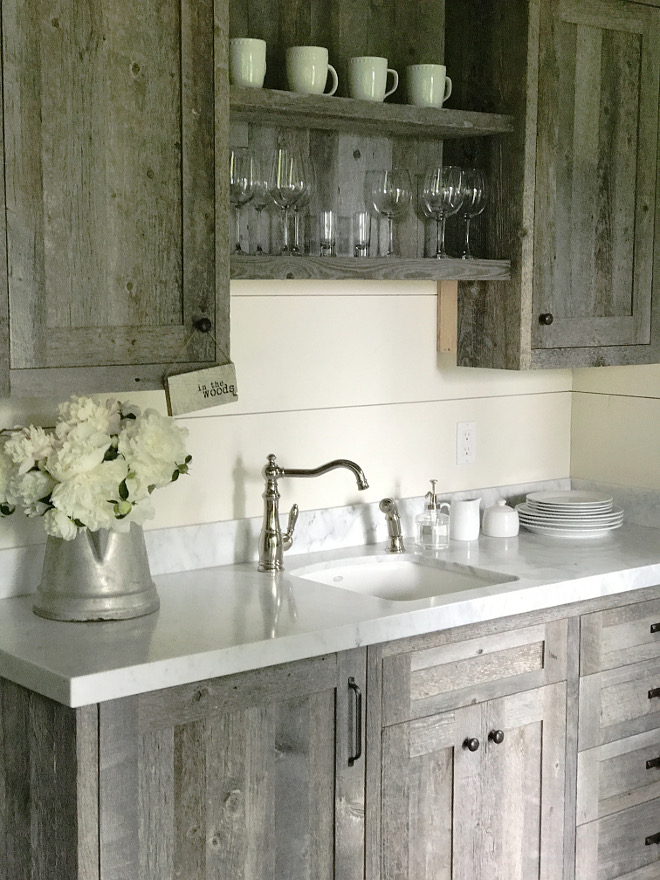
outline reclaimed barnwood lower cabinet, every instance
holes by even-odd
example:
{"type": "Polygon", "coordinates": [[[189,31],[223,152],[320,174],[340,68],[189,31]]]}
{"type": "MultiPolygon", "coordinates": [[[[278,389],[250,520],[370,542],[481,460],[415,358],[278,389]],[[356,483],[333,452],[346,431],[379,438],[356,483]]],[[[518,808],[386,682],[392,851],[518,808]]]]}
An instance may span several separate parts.
{"type": "Polygon", "coordinates": [[[5,880],[206,880],[219,877],[265,880],[276,877],[359,880],[362,875],[364,827],[364,760],[348,761],[359,752],[355,741],[354,696],[347,683],[349,676],[364,688],[365,651],[358,650],[175,687],[73,710],[4,680],[0,689],[0,829],[0,879],[5,880]]]}
{"type": "Polygon", "coordinates": [[[658,880],[660,868],[660,587],[406,638],[377,645],[178,686],[73,709],[0,678],[0,880],[362,880],[658,880]],[[354,684],[366,697],[362,708],[354,684]]]}

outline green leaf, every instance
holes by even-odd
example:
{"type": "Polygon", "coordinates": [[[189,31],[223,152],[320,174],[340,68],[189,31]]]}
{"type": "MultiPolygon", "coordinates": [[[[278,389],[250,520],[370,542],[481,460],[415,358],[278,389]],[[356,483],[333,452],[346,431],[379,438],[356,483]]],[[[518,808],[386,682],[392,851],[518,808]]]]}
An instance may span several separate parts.
{"type": "Polygon", "coordinates": [[[129,492],[125,478],[119,485],[118,490],[119,488],[119,495],[121,499],[125,501],[129,496],[129,492]]]}
{"type": "Polygon", "coordinates": [[[179,471],[178,469],[173,472],[171,480],[173,482],[177,480],[179,476],[179,471]]]}
{"type": "Polygon", "coordinates": [[[4,517],[8,516],[14,513],[15,509],[15,506],[10,505],[6,503],[2,503],[0,506],[0,515],[4,517]]]}
{"type": "Polygon", "coordinates": [[[192,455],[187,455],[185,459],[185,463],[188,464],[191,460],[192,462],[192,455]]]}
{"type": "Polygon", "coordinates": [[[104,461],[110,461],[115,460],[118,456],[118,450],[113,446],[109,446],[104,455],[104,461]]]}

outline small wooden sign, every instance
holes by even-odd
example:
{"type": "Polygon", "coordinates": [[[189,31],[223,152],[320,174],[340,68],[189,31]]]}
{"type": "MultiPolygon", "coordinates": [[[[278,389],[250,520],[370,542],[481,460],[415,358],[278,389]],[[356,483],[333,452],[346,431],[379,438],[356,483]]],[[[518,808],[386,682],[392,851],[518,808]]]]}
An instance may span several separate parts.
{"type": "Polygon", "coordinates": [[[164,381],[169,415],[175,416],[208,408],[238,401],[235,365],[230,363],[185,373],[167,376],[164,381]]]}

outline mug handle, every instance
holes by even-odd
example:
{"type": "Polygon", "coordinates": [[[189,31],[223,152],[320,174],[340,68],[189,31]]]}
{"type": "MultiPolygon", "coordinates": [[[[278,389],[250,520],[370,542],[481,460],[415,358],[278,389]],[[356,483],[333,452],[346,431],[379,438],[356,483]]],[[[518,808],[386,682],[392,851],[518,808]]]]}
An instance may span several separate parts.
{"type": "Polygon", "coordinates": [[[387,68],[387,74],[392,74],[394,83],[393,87],[388,91],[385,92],[384,98],[386,98],[393,93],[397,89],[399,80],[398,74],[396,70],[387,68]]]}
{"type": "Polygon", "coordinates": [[[452,81],[450,77],[446,75],[445,80],[445,92],[443,100],[443,104],[451,96],[452,90],[452,81]]]}
{"type": "Polygon", "coordinates": [[[330,96],[334,95],[338,87],[338,77],[337,73],[335,69],[332,65],[328,64],[328,72],[332,79],[333,83],[330,91],[324,93],[325,95],[330,96]]]}

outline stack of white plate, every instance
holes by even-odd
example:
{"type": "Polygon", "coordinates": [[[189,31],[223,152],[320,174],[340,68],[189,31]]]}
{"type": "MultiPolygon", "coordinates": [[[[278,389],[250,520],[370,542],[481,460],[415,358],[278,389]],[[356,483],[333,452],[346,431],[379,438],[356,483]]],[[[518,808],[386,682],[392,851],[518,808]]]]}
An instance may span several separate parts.
{"type": "Polygon", "coordinates": [[[576,490],[566,491],[542,491],[528,494],[525,502],[517,505],[521,525],[533,532],[550,536],[575,538],[598,537],[620,527],[623,522],[623,510],[613,505],[613,498],[601,493],[576,490]]]}

